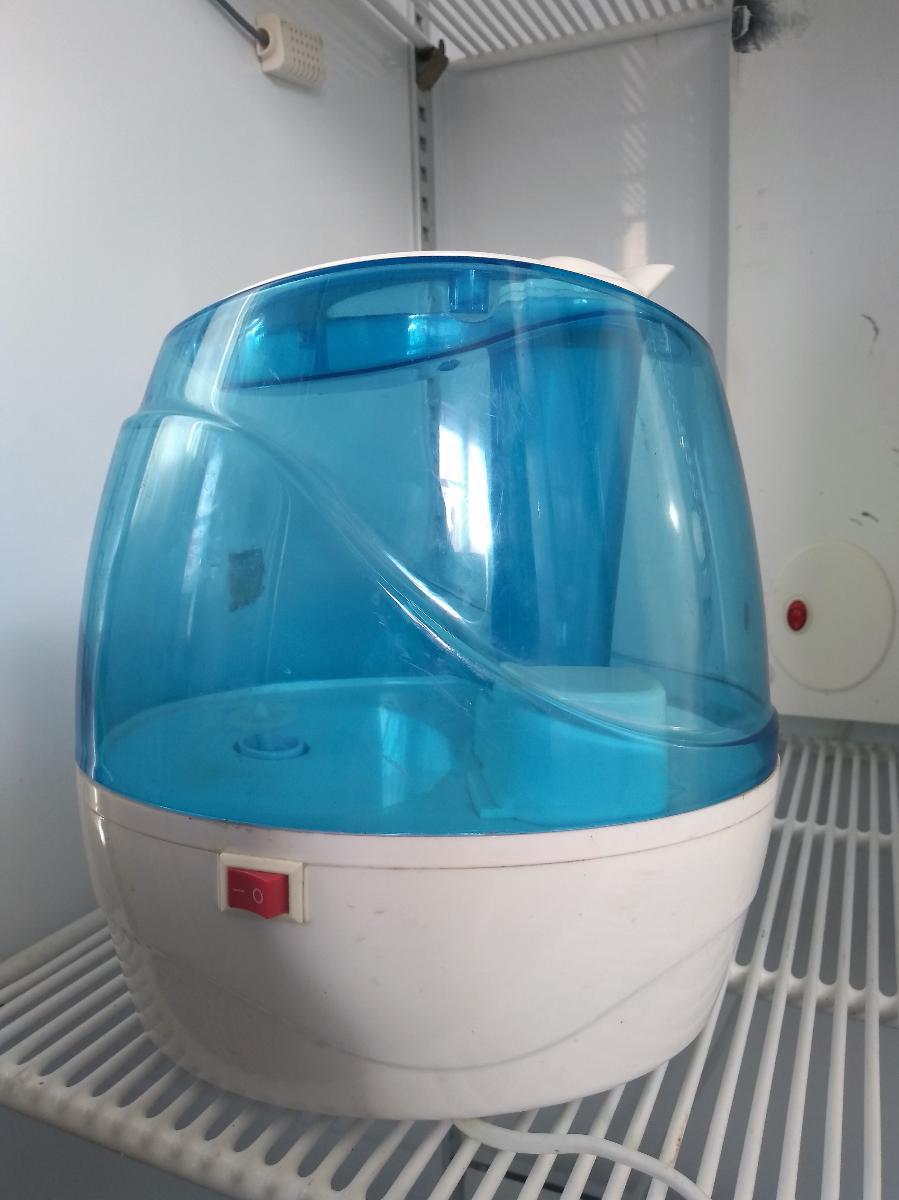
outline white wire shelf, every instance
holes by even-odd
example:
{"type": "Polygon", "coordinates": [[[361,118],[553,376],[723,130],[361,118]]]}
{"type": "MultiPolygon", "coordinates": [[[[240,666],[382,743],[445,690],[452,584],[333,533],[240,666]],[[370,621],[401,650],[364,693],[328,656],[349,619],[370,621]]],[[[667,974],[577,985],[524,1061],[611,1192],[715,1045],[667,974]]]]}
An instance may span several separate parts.
{"type": "Polygon", "coordinates": [[[723,0],[367,0],[371,5],[412,44],[423,46],[444,39],[452,68],[461,70],[481,68],[643,36],[653,35],[719,20],[731,20],[732,6],[723,0]]]}
{"type": "MultiPolygon", "coordinates": [[[[749,915],[729,982],[702,1034],[680,1056],[643,1078],[599,1096],[499,1119],[508,1129],[605,1138],[677,1169],[693,1186],[692,1195],[761,1200],[879,1200],[899,1195],[899,1144],[883,1132],[899,1127],[899,1015],[896,993],[899,940],[899,780],[896,748],[791,738],[784,746],[781,794],[760,893],[749,915]]],[[[593,1200],[658,1200],[678,1193],[651,1176],[588,1154],[521,1153],[492,1149],[446,1122],[357,1121],[275,1109],[208,1086],[166,1060],[144,1033],[129,1000],[102,917],[95,911],[0,966],[0,1103],[242,1200],[459,1200],[534,1200],[543,1192],[593,1200]]]]}

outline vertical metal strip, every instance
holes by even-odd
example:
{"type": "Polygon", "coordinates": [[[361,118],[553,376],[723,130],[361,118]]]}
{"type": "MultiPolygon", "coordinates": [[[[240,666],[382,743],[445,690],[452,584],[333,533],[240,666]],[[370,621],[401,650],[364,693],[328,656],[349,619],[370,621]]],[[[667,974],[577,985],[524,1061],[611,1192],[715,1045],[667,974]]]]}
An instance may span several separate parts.
{"type": "MultiPolygon", "coordinates": [[[[410,47],[410,99],[413,221],[413,243],[416,250],[432,250],[436,248],[436,223],[434,175],[433,122],[433,104],[431,91],[419,89],[416,82],[416,61],[414,48],[410,47]]],[[[429,24],[417,6],[413,11],[414,24],[427,35],[430,31],[429,24]]]]}
{"type": "Polygon", "coordinates": [[[868,877],[865,958],[864,1059],[864,1135],[863,1200],[881,1200],[882,1188],[881,1121],[879,1038],[879,956],[880,952],[879,919],[880,886],[879,881],[880,837],[879,766],[877,750],[871,749],[868,753],[869,799],[868,877]]]}
{"type": "MultiPolygon", "coordinates": [[[[826,820],[808,961],[802,995],[802,1003],[783,1143],[777,1195],[785,1197],[793,1196],[797,1185],[802,1133],[806,1102],[807,1086],[818,997],[827,913],[831,882],[833,857],[843,758],[842,748],[838,745],[834,752],[826,820]]],[[[818,814],[810,810],[807,821],[814,824],[818,814]]]]}
{"type": "Polygon", "coordinates": [[[857,750],[852,756],[849,810],[845,854],[839,937],[826,1108],[821,1200],[839,1200],[842,1153],[843,1118],[846,1060],[846,1045],[849,997],[849,985],[857,844],[860,758],[857,750]]]}
{"type": "MultiPolygon", "coordinates": [[[[890,834],[889,842],[891,853],[893,892],[893,922],[895,971],[899,972],[899,771],[897,771],[897,756],[895,750],[889,749],[887,763],[889,796],[890,834]]],[[[899,1025],[899,1002],[897,1002],[895,1018],[899,1025]]],[[[899,992],[899,977],[895,983],[899,992]]]]}

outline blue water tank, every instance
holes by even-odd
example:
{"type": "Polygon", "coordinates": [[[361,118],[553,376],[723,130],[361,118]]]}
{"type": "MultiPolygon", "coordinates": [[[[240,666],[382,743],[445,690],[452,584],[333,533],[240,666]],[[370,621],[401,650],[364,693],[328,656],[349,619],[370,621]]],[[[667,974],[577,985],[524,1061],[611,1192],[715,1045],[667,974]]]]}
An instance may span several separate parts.
{"type": "Polygon", "coordinates": [[[178,325],[166,338],[140,411],[123,426],[102,501],[89,568],[80,651],[78,764],[98,784],[132,799],[181,813],[248,825],[363,834],[470,835],[588,828],[680,813],[730,798],[766,780],[776,765],[776,719],[769,700],[763,605],[751,518],[734,434],[709,346],[691,327],[656,303],[607,281],[537,262],[433,253],[357,261],[275,280],[212,305],[178,325]]]}

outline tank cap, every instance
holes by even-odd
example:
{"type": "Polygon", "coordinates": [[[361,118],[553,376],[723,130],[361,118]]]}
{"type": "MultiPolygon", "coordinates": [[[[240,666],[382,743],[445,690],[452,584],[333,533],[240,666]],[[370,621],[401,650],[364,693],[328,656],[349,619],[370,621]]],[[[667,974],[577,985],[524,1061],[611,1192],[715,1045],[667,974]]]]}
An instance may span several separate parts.
{"type": "Polygon", "coordinates": [[[540,260],[546,265],[593,277],[648,297],[675,269],[672,264],[648,264],[624,270],[620,273],[590,260],[567,256],[552,256],[540,260]]]}

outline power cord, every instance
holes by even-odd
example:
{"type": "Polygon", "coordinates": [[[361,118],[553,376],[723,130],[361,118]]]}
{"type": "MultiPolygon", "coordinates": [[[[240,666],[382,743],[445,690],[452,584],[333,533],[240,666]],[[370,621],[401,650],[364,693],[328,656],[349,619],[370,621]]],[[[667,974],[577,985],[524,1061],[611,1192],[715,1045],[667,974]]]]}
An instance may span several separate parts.
{"type": "Polygon", "coordinates": [[[269,43],[269,35],[265,30],[257,28],[246,18],[227,0],[212,0],[213,3],[228,15],[236,25],[256,43],[264,49],[269,43]]]}
{"type": "Polygon", "coordinates": [[[585,1154],[619,1163],[653,1177],[672,1189],[685,1200],[711,1200],[710,1196],[679,1171],[640,1151],[634,1150],[606,1139],[589,1135],[562,1133],[538,1133],[514,1130],[475,1118],[455,1120],[454,1124],[464,1136],[498,1150],[537,1156],[545,1154],[585,1154]]]}

